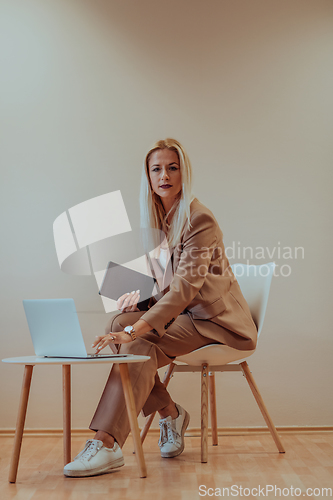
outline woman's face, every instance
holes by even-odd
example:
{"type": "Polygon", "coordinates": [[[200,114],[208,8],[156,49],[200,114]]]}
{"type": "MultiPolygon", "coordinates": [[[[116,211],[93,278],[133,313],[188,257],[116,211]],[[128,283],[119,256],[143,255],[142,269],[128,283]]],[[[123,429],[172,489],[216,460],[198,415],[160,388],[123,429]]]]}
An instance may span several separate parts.
{"type": "Polygon", "coordinates": [[[149,176],[153,190],[160,198],[166,210],[169,210],[182,188],[181,175],[178,154],[174,151],[167,149],[155,150],[150,156],[148,164],[149,176]]]}

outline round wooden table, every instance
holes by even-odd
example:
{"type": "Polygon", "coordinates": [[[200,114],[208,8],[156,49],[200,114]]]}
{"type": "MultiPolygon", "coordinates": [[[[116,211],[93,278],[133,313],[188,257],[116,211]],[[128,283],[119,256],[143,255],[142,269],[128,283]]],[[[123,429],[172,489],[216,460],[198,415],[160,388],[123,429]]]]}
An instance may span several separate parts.
{"type": "Polygon", "coordinates": [[[79,359],[77,358],[47,358],[35,356],[27,356],[2,359],[4,363],[20,364],[25,366],[19,405],[12,457],[9,474],[9,482],[15,483],[17,475],[21,446],[31,383],[33,368],[40,365],[45,366],[58,365],[62,365],[63,389],[63,432],[64,454],[64,464],[71,462],[71,365],[84,364],[116,363],[120,365],[119,367],[131,431],[133,437],[135,453],[139,469],[140,477],[146,477],[147,473],[140,436],[133,393],[128,370],[128,363],[146,362],[150,356],[131,355],[119,357],[96,357],[79,359]]]}

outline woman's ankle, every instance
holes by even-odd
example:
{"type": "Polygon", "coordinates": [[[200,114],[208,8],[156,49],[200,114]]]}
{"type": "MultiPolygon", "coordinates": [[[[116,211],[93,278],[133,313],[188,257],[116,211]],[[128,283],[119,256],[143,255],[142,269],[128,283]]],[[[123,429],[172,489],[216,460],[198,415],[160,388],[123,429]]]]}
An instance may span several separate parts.
{"type": "Polygon", "coordinates": [[[102,441],[104,446],[107,448],[113,448],[115,441],[115,439],[111,435],[104,431],[97,431],[94,437],[94,439],[102,441]]]}
{"type": "Polygon", "coordinates": [[[158,412],[159,414],[161,419],[166,417],[171,416],[172,419],[176,419],[179,415],[178,409],[177,408],[174,402],[171,402],[169,405],[162,409],[158,412]]]}

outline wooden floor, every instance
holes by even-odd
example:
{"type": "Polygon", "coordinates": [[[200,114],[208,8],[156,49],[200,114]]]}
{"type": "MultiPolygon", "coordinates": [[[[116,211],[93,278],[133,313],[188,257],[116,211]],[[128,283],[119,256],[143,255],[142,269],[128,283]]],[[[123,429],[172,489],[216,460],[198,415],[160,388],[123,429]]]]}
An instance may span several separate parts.
{"type": "MultiPolygon", "coordinates": [[[[251,489],[271,485],[280,489],[267,494],[252,494],[246,489],[241,497],[252,498],[291,498],[290,488],[300,488],[302,497],[311,498],[330,498],[330,494],[321,493],[322,488],[333,488],[333,433],[323,433],[301,434],[281,434],[287,454],[279,454],[270,435],[266,434],[220,437],[220,444],[216,447],[209,446],[208,464],[200,464],[200,439],[196,437],[185,437],[185,451],[179,457],[172,459],[161,459],[155,436],[148,436],[144,444],[145,455],[148,471],[148,478],[139,479],[134,455],[132,453],[132,442],[130,437],[124,448],[125,466],[111,473],[91,478],[65,478],[62,473],[62,439],[58,437],[24,437],[18,474],[17,483],[10,485],[7,481],[13,438],[0,437],[1,452],[0,457],[0,500],[104,500],[108,498],[115,500],[191,500],[211,497],[215,491],[222,496],[222,489],[234,486],[234,490],[229,489],[229,498],[240,496],[240,486],[251,489]],[[306,488],[320,488],[309,496],[305,496],[306,488]],[[198,492],[201,484],[201,496],[198,492]]],[[[73,437],[73,456],[79,452],[85,442],[85,438],[73,437]]],[[[227,497],[226,489],[223,496],[227,497]]]]}

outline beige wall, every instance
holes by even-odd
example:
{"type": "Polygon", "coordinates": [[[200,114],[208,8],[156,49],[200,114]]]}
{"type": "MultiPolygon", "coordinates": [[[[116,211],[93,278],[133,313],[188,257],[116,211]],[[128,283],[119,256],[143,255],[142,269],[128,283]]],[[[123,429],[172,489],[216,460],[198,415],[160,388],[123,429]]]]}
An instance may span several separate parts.
{"type": "MultiPolygon", "coordinates": [[[[1,65],[1,157],[1,358],[33,353],[22,305],[23,298],[74,297],[86,342],[102,330],[107,320],[93,278],[65,275],[59,271],[51,229],[55,218],[71,206],[110,191],[121,190],[132,224],[138,223],[138,185],[144,152],[156,139],[171,135],[183,142],[192,160],[195,178],[194,193],[214,211],[224,233],[226,247],[267,247],[279,267],[290,264],[291,276],[274,278],[264,330],[257,353],[251,358],[251,368],[277,426],[332,425],[332,266],[331,193],[332,161],[333,5],[331,0],[169,0],[121,1],[105,0],[67,1],[20,0],[1,3],[1,22],[3,61],[1,65]],[[278,247],[304,247],[304,258],[277,258],[278,247]]],[[[256,426],[264,424],[241,375],[218,374],[219,426],[256,426]]],[[[36,368],[27,422],[29,428],[61,427],[61,390],[59,368],[36,368]]],[[[107,376],[107,368],[86,367],[73,370],[73,427],[87,427],[107,376]]],[[[22,371],[21,367],[1,364],[1,428],[14,428],[22,371]]],[[[171,394],[192,413],[192,426],[199,426],[199,376],[179,375],[171,381],[171,394]]],[[[250,259],[252,264],[272,260],[266,252],[264,259],[250,259]]],[[[247,260],[235,256],[230,262],[247,260]]]]}

